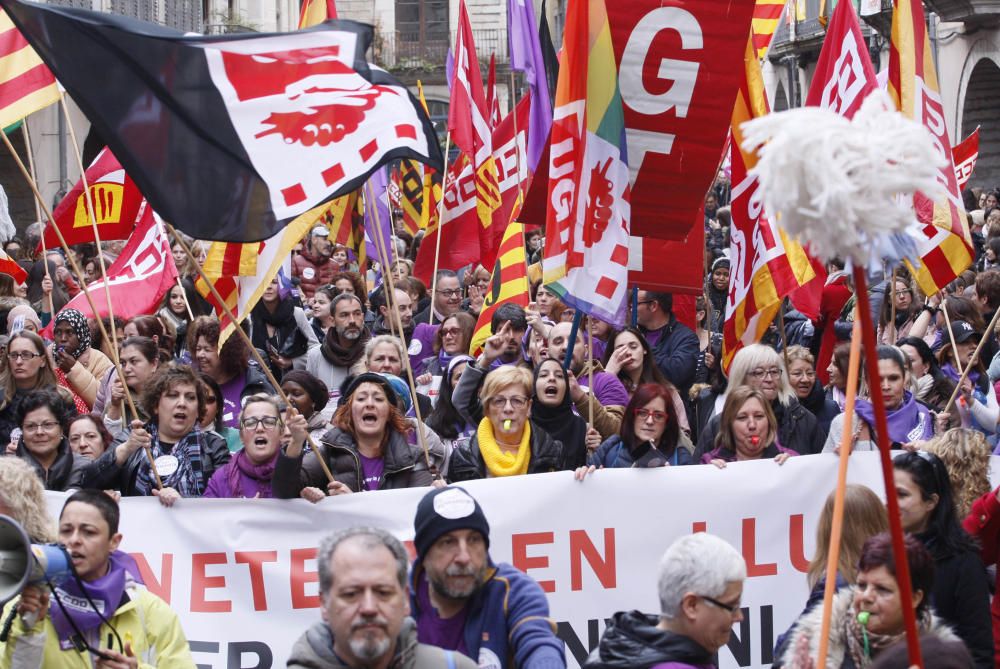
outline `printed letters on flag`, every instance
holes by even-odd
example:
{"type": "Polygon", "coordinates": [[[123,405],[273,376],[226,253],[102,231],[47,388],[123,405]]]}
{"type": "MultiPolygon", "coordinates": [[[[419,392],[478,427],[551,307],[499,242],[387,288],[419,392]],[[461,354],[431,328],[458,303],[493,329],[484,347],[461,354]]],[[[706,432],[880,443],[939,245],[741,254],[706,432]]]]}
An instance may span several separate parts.
{"type": "MultiPolygon", "coordinates": [[[[175,284],[178,274],[165,228],[147,203],[143,203],[136,227],[118,258],[107,269],[107,284],[109,288],[115,317],[125,320],[144,314],[156,313],[163,297],[175,284]]],[[[103,278],[87,285],[98,311],[97,317],[106,317],[108,313],[103,278]]],[[[64,307],[76,309],[89,318],[94,316],[85,295],[82,291],[64,307]]]]}
{"type": "Polygon", "coordinates": [[[470,345],[471,355],[478,355],[484,342],[491,334],[491,322],[494,312],[504,303],[514,303],[526,308],[530,300],[524,243],[524,227],[522,223],[512,222],[506,228],[499,249],[496,262],[492,269],[491,279],[486,297],[479,315],[470,345]]]}
{"type": "Polygon", "coordinates": [[[624,325],[628,277],[630,192],[623,112],[610,30],[604,0],[569,0],[550,145],[548,212],[542,281],[568,305],[617,326],[624,325]]]}
{"type": "MultiPolygon", "coordinates": [[[[94,215],[102,241],[127,239],[135,226],[140,209],[144,202],[143,196],[109,149],[104,147],[86,171],[86,176],[94,209],[94,215]]],[[[95,238],[81,178],[53,211],[53,217],[68,245],[94,242],[95,238]]],[[[45,229],[44,237],[46,249],[60,246],[59,239],[49,222],[45,229]]],[[[39,244],[37,251],[43,247],[39,244]]]]}
{"type": "Polygon", "coordinates": [[[58,101],[59,93],[55,78],[52,73],[14,25],[6,11],[0,10],[0,128],[5,128],[21,120],[32,113],[58,101]]]}
{"type": "Polygon", "coordinates": [[[924,10],[920,0],[896,0],[893,14],[889,66],[888,91],[902,114],[921,123],[934,137],[941,161],[938,179],[944,193],[935,202],[921,192],[914,195],[914,205],[918,223],[913,230],[921,257],[919,268],[910,267],[922,291],[928,295],[938,292],[971,265],[974,256],[973,248],[952,158],[951,146],[931,48],[926,28],[924,10]]]}
{"type": "Polygon", "coordinates": [[[423,171],[419,163],[412,161],[402,161],[398,173],[399,207],[402,213],[402,223],[405,230],[414,237],[422,228],[424,209],[426,205],[424,199],[424,186],[423,171]]]}
{"type": "Polygon", "coordinates": [[[371,172],[392,159],[409,158],[441,164],[440,151],[430,121],[406,88],[383,71],[369,66],[364,59],[372,38],[372,27],[348,21],[331,21],[298,33],[197,36],[111,14],[69,8],[1,0],[13,20],[70,93],[157,212],[196,239],[248,242],[270,238],[301,214],[359,187],[371,172]]]}
{"type": "Polygon", "coordinates": [[[957,183],[960,190],[964,189],[972,175],[978,158],[979,148],[979,126],[968,137],[954,147],[952,151],[957,183]]]}
{"type": "Polygon", "coordinates": [[[716,177],[719,160],[725,146],[730,120],[730,101],[734,100],[743,76],[739,64],[749,35],[755,0],[707,0],[679,3],[656,0],[632,0],[607,3],[624,107],[631,184],[632,234],[668,240],[688,237],[695,214],[716,177]]]}
{"type": "Polygon", "coordinates": [[[746,75],[733,112],[731,149],[732,183],[731,273],[723,334],[723,365],[727,371],[736,352],[744,346],[759,341],[776,315],[784,297],[813,278],[814,272],[808,257],[798,242],[792,240],[764,214],[757,179],[747,173],[756,163],[756,154],[742,152],[742,122],[768,114],[768,110],[760,68],[752,42],[747,41],[744,62],[746,75]]]}

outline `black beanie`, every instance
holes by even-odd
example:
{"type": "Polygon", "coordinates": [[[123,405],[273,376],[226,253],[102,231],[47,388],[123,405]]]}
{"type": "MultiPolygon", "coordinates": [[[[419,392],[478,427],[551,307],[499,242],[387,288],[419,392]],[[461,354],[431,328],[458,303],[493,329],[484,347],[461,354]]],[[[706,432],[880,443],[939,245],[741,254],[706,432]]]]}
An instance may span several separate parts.
{"type": "Polygon", "coordinates": [[[443,535],[449,532],[462,529],[476,530],[483,535],[488,549],[490,536],[489,524],[478,502],[462,488],[449,486],[442,488],[437,488],[426,494],[418,504],[414,524],[415,533],[414,542],[418,558],[422,560],[432,545],[443,535]]]}

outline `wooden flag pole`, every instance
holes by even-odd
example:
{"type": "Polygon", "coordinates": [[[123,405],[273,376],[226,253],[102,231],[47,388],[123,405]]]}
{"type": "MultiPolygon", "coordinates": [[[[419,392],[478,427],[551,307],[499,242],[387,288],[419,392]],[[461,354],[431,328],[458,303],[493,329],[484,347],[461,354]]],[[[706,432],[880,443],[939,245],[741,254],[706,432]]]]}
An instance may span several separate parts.
{"type": "MultiPolygon", "coordinates": [[[[34,202],[37,220],[42,227],[40,238],[40,242],[42,247],[42,255],[43,267],[46,278],[51,279],[47,261],[47,250],[45,242],[45,224],[42,215],[40,201],[36,200],[34,202]]],[[[25,144],[31,178],[33,182],[37,182],[30,137],[27,127],[26,119],[22,121],[22,132],[25,144]]],[[[48,304],[48,311],[50,318],[54,318],[54,304],[51,290],[46,297],[48,304]]],[[[35,249],[31,249],[32,254],[35,249]]]]}
{"type": "MultiPolygon", "coordinates": [[[[413,408],[417,421],[417,435],[429,470],[439,476],[441,476],[431,462],[425,434],[423,420],[419,404],[413,372],[407,351],[405,339],[402,335],[403,331],[402,321],[395,302],[395,286],[390,272],[383,272],[383,277],[387,309],[390,318],[395,318],[404,350],[403,361],[405,365],[406,375],[411,394],[413,408]]],[[[374,210],[376,248],[384,260],[388,260],[381,228],[380,216],[376,204],[374,210]]],[[[366,186],[371,194],[372,189],[369,182],[366,186]]],[[[430,311],[433,313],[433,303],[430,311]]]]}
{"type": "Polygon", "coordinates": [[[594,404],[596,397],[594,390],[593,378],[594,374],[593,349],[593,338],[590,321],[591,317],[588,316],[585,323],[587,338],[588,386],[588,427],[594,428],[594,404]]]}
{"type": "MultiPolygon", "coordinates": [[[[111,339],[111,351],[116,370],[120,373],[120,359],[116,328],[114,324],[114,315],[107,273],[96,216],[92,198],[75,132],[66,101],[64,92],[60,88],[60,104],[69,132],[74,155],[81,174],[81,180],[90,222],[95,238],[98,262],[101,273],[107,305],[111,339]]],[[[124,375],[118,376],[122,383],[125,396],[129,397],[131,393],[125,381],[124,375]]],[[[134,405],[130,397],[128,405],[134,410],[134,405]]],[[[81,282],[86,282],[81,275],[81,282]]],[[[93,312],[97,319],[97,311],[93,312]]],[[[138,418],[137,413],[132,414],[138,418]]]]}
{"type": "Polygon", "coordinates": [[[941,310],[944,316],[946,326],[954,357],[955,365],[956,369],[961,373],[963,370],[964,365],[959,358],[959,353],[953,331],[952,330],[950,317],[948,313],[946,298],[943,298],[941,302],[941,310]]]}
{"type": "Polygon", "coordinates": [[[195,317],[187,296],[186,291],[182,283],[179,273],[176,279],[176,285],[182,290],[182,294],[187,313],[188,313],[189,319],[193,321],[195,317]]]}
{"type": "MultiPolygon", "coordinates": [[[[35,182],[31,177],[6,134],[0,131],[0,137],[8,150],[14,158],[18,167],[28,184],[47,219],[52,226],[66,254],[66,258],[75,274],[82,278],[83,274],[68,246],[62,232],[56,224],[35,182]]],[[[111,339],[101,319],[96,317],[99,312],[85,282],[81,281],[81,287],[101,333],[106,340],[111,339]]],[[[162,482],[157,471],[150,448],[144,448],[157,487],[162,489],[162,482]]],[[[112,360],[115,366],[116,372],[120,378],[124,377],[116,354],[112,360]]],[[[126,391],[125,396],[134,415],[138,414],[130,394],[126,391]]],[[[52,314],[54,320],[55,314],[52,314]]]]}
{"type": "MultiPolygon", "coordinates": [[[[434,302],[436,295],[437,277],[440,253],[440,246],[443,229],[443,224],[444,202],[446,197],[448,174],[448,154],[450,150],[450,129],[446,135],[446,141],[443,162],[444,166],[443,168],[441,198],[438,203],[437,222],[437,232],[435,242],[435,247],[431,291],[431,300],[428,324],[433,326],[434,318],[434,302]]],[[[433,184],[432,182],[431,193],[433,193],[433,184]]]]}
{"type": "Polygon", "coordinates": [[[889,287],[886,293],[890,300],[891,315],[888,327],[891,328],[891,336],[889,342],[891,345],[895,345],[897,337],[896,318],[896,299],[895,299],[896,268],[894,267],[892,271],[889,287]]]}
{"type": "MultiPolygon", "coordinates": [[[[902,611],[903,615],[910,666],[923,667],[910,575],[910,571],[906,552],[898,498],[893,475],[893,466],[890,454],[887,413],[884,399],[879,384],[872,382],[870,386],[870,399],[874,408],[875,424],[874,428],[881,460],[887,510],[902,611]]],[[[858,310],[860,314],[863,344],[867,352],[865,362],[868,378],[872,381],[879,378],[876,337],[867,290],[867,280],[864,267],[855,263],[853,270],[858,310]]],[[[984,336],[981,343],[988,338],[984,336]]]]}
{"type": "MultiPolygon", "coordinates": [[[[514,71],[511,69],[509,73],[510,77],[511,111],[514,128],[514,141],[515,155],[518,185],[518,196],[517,200],[520,201],[523,196],[521,174],[520,148],[518,142],[519,135],[517,121],[517,99],[515,89],[515,82],[514,71]]],[[[526,142],[525,148],[528,147],[526,142]]]]}
{"type": "Polygon", "coordinates": [[[816,666],[825,668],[828,653],[829,637],[833,598],[837,588],[836,584],[845,505],[846,479],[853,438],[853,423],[859,376],[861,344],[861,321],[856,307],[851,343],[848,369],[843,429],[840,447],[837,484],[834,501],[832,524],[827,560],[826,579],[823,602],[823,616],[821,625],[820,642],[816,666]]]}
{"type": "MultiPolygon", "coordinates": [[[[220,307],[233,324],[236,332],[243,340],[251,354],[261,367],[262,372],[286,406],[294,407],[273,375],[268,365],[263,359],[244,330],[233,314],[213,283],[206,274],[200,263],[198,263],[191,249],[171,223],[163,223],[188,257],[191,263],[208,287],[220,307]]],[[[307,430],[306,437],[307,441],[316,454],[320,466],[330,482],[336,481],[325,460],[311,436],[307,430]]]]}

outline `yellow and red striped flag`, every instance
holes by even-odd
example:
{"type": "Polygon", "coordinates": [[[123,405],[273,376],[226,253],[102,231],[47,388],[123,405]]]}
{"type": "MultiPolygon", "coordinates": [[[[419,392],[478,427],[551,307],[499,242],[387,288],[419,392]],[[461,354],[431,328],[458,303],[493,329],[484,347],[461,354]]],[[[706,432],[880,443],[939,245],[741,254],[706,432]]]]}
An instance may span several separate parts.
{"type": "Polygon", "coordinates": [[[936,147],[942,156],[938,180],[946,192],[935,201],[918,192],[914,197],[914,206],[919,224],[919,232],[916,236],[921,259],[920,268],[911,268],[922,291],[929,295],[938,292],[970,266],[975,255],[954,168],[951,145],[945,121],[946,116],[942,102],[925,22],[923,6],[919,0],[896,0],[892,21],[888,91],[902,114],[921,123],[934,137],[936,147]]]}
{"type": "Polygon", "coordinates": [[[338,19],[335,0],[302,0],[300,13],[299,30],[317,25],[329,19],[338,19]]]}
{"type": "Polygon", "coordinates": [[[491,322],[494,312],[503,304],[508,302],[527,307],[530,300],[524,243],[524,225],[517,222],[510,222],[505,231],[499,249],[496,263],[492,273],[487,295],[479,315],[470,345],[471,355],[478,355],[484,342],[491,334],[491,322]]]}
{"type": "Polygon", "coordinates": [[[752,16],[751,26],[753,45],[758,59],[763,59],[779,23],[780,18],[786,4],[786,0],[756,0],[752,16]]]}
{"type": "Polygon", "coordinates": [[[745,54],[745,78],[741,85],[732,117],[731,132],[732,184],[731,272],[723,336],[723,368],[728,369],[734,355],[742,347],[759,341],[776,315],[784,297],[813,278],[815,273],[807,255],[800,244],[791,239],[763,213],[757,191],[759,185],[756,177],[747,174],[757,163],[756,154],[742,152],[743,134],[740,127],[743,122],[766,115],[768,110],[760,66],[752,40],[747,43],[745,54]]]}
{"type": "Polygon", "coordinates": [[[0,10],[0,128],[7,127],[21,120],[30,114],[58,101],[59,93],[55,77],[14,25],[5,11],[0,10]]]}

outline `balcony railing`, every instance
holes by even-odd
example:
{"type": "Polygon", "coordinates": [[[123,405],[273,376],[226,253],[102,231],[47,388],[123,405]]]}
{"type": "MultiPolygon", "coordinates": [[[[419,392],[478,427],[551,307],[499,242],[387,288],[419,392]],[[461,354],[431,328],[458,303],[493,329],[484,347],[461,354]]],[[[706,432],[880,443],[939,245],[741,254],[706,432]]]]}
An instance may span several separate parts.
{"type": "MultiPolygon", "coordinates": [[[[431,36],[414,32],[388,31],[376,34],[373,46],[373,57],[375,63],[387,69],[403,69],[444,70],[449,46],[454,44],[455,34],[431,36]]],[[[478,55],[482,63],[488,63],[491,54],[495,54],[498,65],[508,63],[508,47],[506,30],[497,29],[493,30],[474,30],[473,34],[478,55]]]]}

